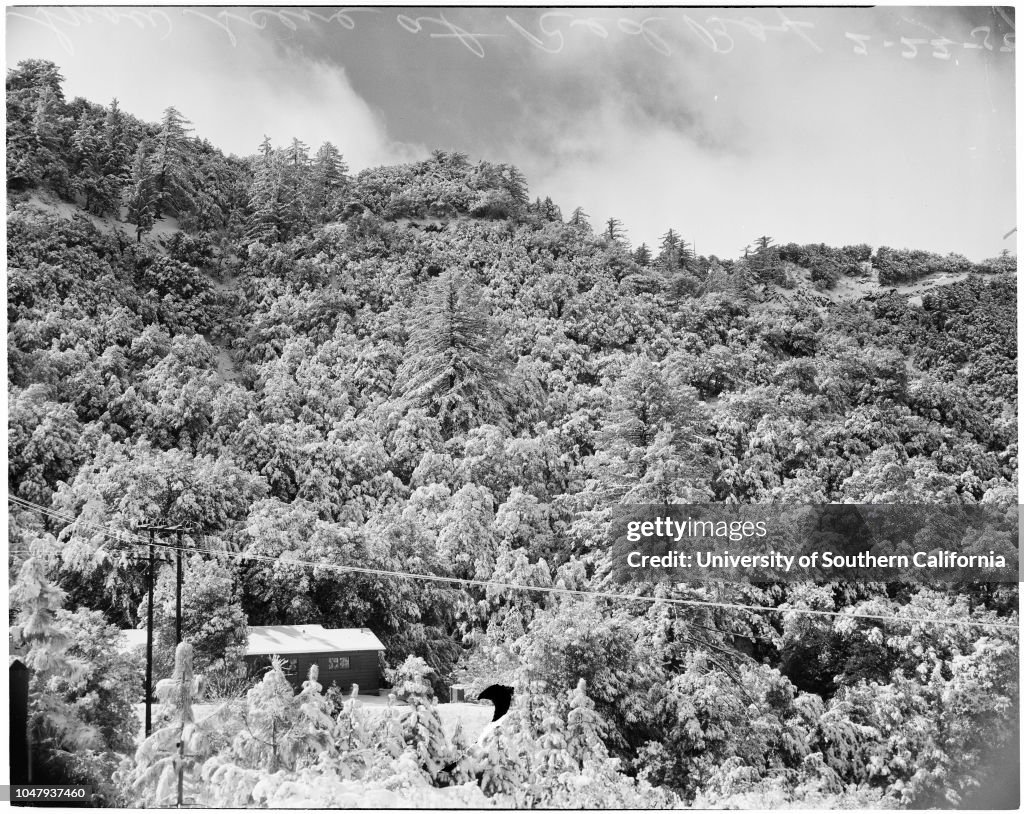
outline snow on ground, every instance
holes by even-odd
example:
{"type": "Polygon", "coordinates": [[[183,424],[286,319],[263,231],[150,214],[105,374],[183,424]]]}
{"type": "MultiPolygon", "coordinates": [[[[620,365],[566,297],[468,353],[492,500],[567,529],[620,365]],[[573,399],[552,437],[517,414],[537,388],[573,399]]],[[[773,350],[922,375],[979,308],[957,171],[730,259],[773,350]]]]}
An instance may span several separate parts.
{"type": "MultiPolygon", "coordinates": [[[[455,731],[457,724],[461,721],[466,741],[471,744],[476,741],[480,734],[493,717],[494,707],[489,703],[461,703],[438,704],[438,712],[447,735],[450,739],[455,731]]],[[[386,708],[388,699],[384,697],[366,695],[358,698],[357,703],[367,711],[370,716],[379,715],[386,708]]],[[[203,720],[219,707],[220,703],[204,703],[193,704],[194,717],[197,722],[203,720]]],[[[141,703],[134,706],[139,720],[139,739],[143,737],[145,724],[145,705],[141,703]]],[[[157,722],[160,705],[155,702],[152,707],[153,722],[157,722]]],[[[408,705],[396,701],[397,706],[401,708],[408,705]]]]}
{"type": "MultiPolygon", "coordinates": [[[[87,212],[75,203],[64,201],[52,193],[40,190],[33,190],[24,201],[35,208],[50,212],[69,220],[79,216],[88,220],[103,234],[112,234],[116,231],[121,231],[134,242],[135,239],[135,226],[126,221],[127,207],[121,206],[119,218],[110,217],[99,217],[87,212]]],[[[143,237],[143,242],[162,254],[166,254],[165,244],[180,228],[176,218],[165,215],[156,221],[151,232],[143,237]]]]}
{"type": "Polygon", "coordinates": [[[821,306],[829,303],[839,303],[860,300],[868,296],[884,294],[894,290],[899,294],[908,296],[908,302],[913,305],[921,306],[924,293],[939,286],[946,286],[968,278],[968,273],[952,274],[944,272],[927,276],[911,283],[895,285],[880,285],[876,271],[861,277],[841,276],[832,288],[820,291],[812,285],[809,270],[793,266],[790,270],[791,275],[799,281],[797,287],[788,289],[778,285],[766,287],[767,300],[759,306],[773,311],[795,300],[802,300],[821,306]]]}

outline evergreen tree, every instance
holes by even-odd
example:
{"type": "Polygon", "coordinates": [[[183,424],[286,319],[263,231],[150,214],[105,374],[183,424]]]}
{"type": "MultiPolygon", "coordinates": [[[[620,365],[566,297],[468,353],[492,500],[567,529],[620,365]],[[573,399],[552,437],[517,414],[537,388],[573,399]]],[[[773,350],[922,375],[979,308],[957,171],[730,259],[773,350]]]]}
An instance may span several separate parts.
{"type": "Polygon", "coordinates": [[[536,744],[513,721],[488,727],[482,735],[476,751],[480,772],[480,787],[488,797],[507,800],[513,806],[519,805],[524,793],[530,791],[530,756],[535,752],[536,744]]]}
{"type": "Polygon", "coordinates": [[[296,744],[296,752],[293,766],[298,767],[314,764],[320,760],[333,757],[337,754],[335,722],[332,720],[329,701],[323,693],[323,688],[319,681],[319,665],[312,664],[300,691],[294,698],[294,703],[299,712],[294,730],[296,744]]]}
{"type": "Polygon", "coordinates": [[[96,212],[95,200],[98,188],[102,180],[103,156],[101,150],[102,141],[101,126],[101,118],[89,107],[84,107],[81,112],[71,139],[73,187],[75,191],[84,197],[83,205],[87,212],[96,212]]]}
{"type": "Polygon", "coordinates": [[[706,498],[706,456],[701,449],[707,416],[694,388],[674,381],[655,363],[644,356],[631,362],[611,387],[611,396],[606,425],[601,435],[603,446],[600,458],[602,475],[598,482],[607,491],[608,499],[650,503],[698,501],[706,498]]]}
{"type": "Polygon", "coordinates": [[[269,137],[265,137],[260,147],[249,195],[249,208],[251,213],[247,225],[248,237],[270,244],[282,240],[284,215],[283,210],[284,188],[282,155],[272,147],[269,137]]]}
{"type": "Polygon", "coordinates": [[[20,94],[28,93],[32,96],[37,96],[46,89],[50,90],[62,104],[64,100],[62,85],[64,79],[58,66],[51,61],[39,59],[21,60],[16,67],[8,71],[6,79],[6,88],[9,103],[14,98],[18,98],[20,94]]]}
{"type": "Polygon", "coordinates": [[[84,683],[89,665],[68,653],[73,641],[57,622],[66,593],[47,579],[43,562],[35,557],[29,557],[22,565],[11,591],[10,602],[16,614],[10,633],[12,644],[32,673],[30,689],[30,720],[31,742],[48,751],[90,749],[101,745],[101,736],[98,728],[83,721],[66,697],[53,691],[53,680],[58,679],[73,685],[84,683]]]}
{"type": "Polygon", "coordinates": [[[562,223],[562,214],[561,210],[552,200],[548,195],[541,204],[541,210],[545,219],[551,222],[562,223]]]}
{"type": "Polygon", "coordinates": [[[425,406],[440,422],[445,432],[450,435],[457,430],[484,423],[504,422],[510,397],[506,374],[495,337],[495,327],[478,301],[475,290],[459,275],[447,271],[431,285],[414,318],[408,343],[409,353],[396,374],[395,390],[412,406],[425,406]]]}
{"type": "Polygon", "coordinates": [[[131,153],[125,117],[115,97],[112,102],[104,118],[102,129],[103,148],[102,155],[101,178],[95,191],[95,205],[97,214],[119,214],[122,192],[125,186],[131,179],[131,153]]]}
{"type": "Polygon", "coordinates": [[[695,257],[691,246],[677,234],[671,227],[662,237],[657,260],[658,265],[664,272],[671,273],[680,270],[689,270],[694,266],[695,257]]]}
{"type": "Polygon", "coordinates": [[[517,805],[533,808],[547,807],[564,792],[567,772],[573,767],[565,751],[565,723],[560,715],[556,701],[546,691],[545,681],[529,681],[527,688],[523,690],[506,726],[515,731],[521,743],[530,745],[524,754],[524,767],[528,773],[529,779],[515,794],[517,805]]]}
{"type": "Polygon", "coordinates": [[[178,803],[180,785],[182,801],[194,799],[199,790],[199,774],[203,760],[208,757],[210,740],[207,732],[212,721],[204,722],[203,726],[196,726],[193,705],[198,696],[199,686],[193,667],[193,650],[190,644],[183,642],[176,647],[172,677],[157,682],[156,693],[161,705],[161,718],[167,723],[156,728],[137,749],[134,764],[126,779],[138,801],[148,806],[169,807],[178,803]]]}
{"type": "Polygon", "coordinates": [[[340,216],[349,182],[347,174],[348,169],[338,149],[330,142],[325,142],[318,150],[313,160],[310,181],[310,210],[315,220],[322,223],[335,220],[340,216]]]}
{"type": "Polygon", "coordinates": [[[369,719],[358,701],[358,685],[353,684],[349,697],[343,702],[334,724],[334,742],[345,764],[352,767],[355,776],[361,776],[372,767],[376,753],[390,754],[392,758],[400,753],[403,745],[399,723],[395,721],[395,740],[390,749],[384,742],[388,739],[376,737],[369,719]]]}
{"type": "Polygon", "coordinates": [[[151,174],[151,165],[148,154],[149,148],[149,140],[143,139],[138,146],[132,163],[130,189],[127,204],[127,221],[136,225],[137,242],[141,242],[142,235],[152,230],[155,223],[159,198],[154,180],[151,174]]]}
{"type": "Polygon", "coordinates": [[[588,233],[591,229],[587,215],[581,207],[577,207],[572,213],[568,222],[572,226],[588,233]]]}
{"type": "Polygon", "coordinates": [[[294,137],[291,144],[286,148],[282,157],[281,172],[282,198],[281,216],[284,228],[285,239],[306,230],[308,223],[308,210],[310,195],[310,177],[311,165],[307,144],[294,137]]]}
{"type": "Polygon", "coordinates": [[[67,188],[68,176],[67,167],[60,154],[62,146],[60,128],[61,124],[62,96],[47,85],[40,91],[33,109],[30,121],[30,152],[26,160],[35,163],[30,165],[28,171],[35,174],[40,183],[50,183],[61,195],[71,191],[67,188]]]}
{"type": "Polygon", "coordinates": [[[664,264],[671,265],[679,246],[680,238],[671,227],[662,237],[662,241],[660,245],[660,254],[659,259],[664,258],[664,264]]]}
{"type": "Polygon", "coordinates": [[[218,712],[219,721],[203,728],[208,732],[216,725],[222,731],[220,749],[201,751],[203,762],[201,773],[205,783],[199,803],[219,806],[252,807],[258,804],[257,787],[271,777],[281,782],[315,766],[322,769],[334,765],[338,758],[336,727],[329,714],[329,702],[318,681],[318,667],[313,665],[300,693],[295,694],[283,672],[283,661],[275,656],[262,681],[249,691],[240,710],[232,703],[224,704],[218,712]]]}
{"type": "Polygon", "coordinates": [[[616,218],[612,217],[607,220],[604,236],[609,242],[616,243],[625,241],[625,231],[621,222],[616,218]]]}
{"type": "Polygon", "coordinates": [[[384,711],[377,721],[373,731],[373,740],[380,752],[392,759],[398,758],[405,751],[405,738],[402,725],[402,715],[395,702],[397,697],[392,692],[389,697],[384,711]]]}
{"type": "Polygon", "coordinates": [[[121,190],[129,176],[128,160],[130,155],[126,140],[124,117],[114,99],[110,111],[87,104],[82,106],[72,135],[70,156],[73,191],[84,198],[83,207],[88,211],[99,216],[119,213],[121,190]]]}
{"type": "Polygon", "coordinates": [[[8,71],[6,84],[7,144],[7,177],[10,182],[32,185],[49,184],[61,194],[70,192],[67,166],[61,154],[61,126],[66,106],[61,85],[64,80],[56,64],[45,60],[31,59],[20,62],[16,68],[8,71]]]}
{"type": "Polygon", "coordinates": [[[159,130],[152,143],[149,172],[155,197],[155,217],[159,218],[163,213],[177,214],[193,202],[195,193],[194,174],[194,158],[189,137],[189,122],[172,106],[165,109],[159,130]]]}
{"type": "Polygon", "coordinates": [[[569,693],[569,708],[565,730],[565,749],[569,757],[581,769],[587,761],[608,757],[603,744],[607,728],[586,692],[586,679],[580,678],[576,687],[569,693]]]}
{"type": "Polygon", "coordinates": [[[412,753],[416,763],[430,780],[436,779],[444,766],[451,762],[453,751],[447,740],[436,706],[436,701],[428,677],[433,671],[420,657],[410,656],[388,676],[395,688],[396,696],[410,705],[401,722],[406,751],[412,753]]]}
{"type": "Polygon", "coordinates": [[[528,192],[528,183],[524,175],[517,167],[510,165],[502,165],[502,177],[505,187],[508,191],[512,200],[517,208],[522,209],[526,207],[529,203],[528,192]]]}
{"type": "Polygon", "coordinates": [[[242,713],[243,727],[232,744],[229,754],[223,757],[245,768],[260,769],[273,773],[281,769],[294,770],[301,761],[309,758],[310,748],[320,745],[327,747],[329,740],[327,722],[321,714],[323,708],[318,704],[314,706],[312,715],[307,716],[302,708],[301,695],[297,697],[283,671],[284,664],[279,657],[273,657],[271,668],[257,685],[247,693],[245,707],[242,713]]]}
{"type": "Polygon", "coordinates": [[[457,175],[463,173],[470,166],[467,154],[457,151],[448,151],[440,149],[434,149],[431,154],[431,159],[437,167],[442,168],[445,172],[451,176],[457,175]]]}
{"type": "Polygon", "coordinates": [[[634,259],[637,264],[642,267],[647,267],[651,264],[652,258],[651,252],[646,243],[642,243],[634,252],[634,259]]]}
{"type": "Polygon", "coordinates": [[[688,271],[694,268],[696,264],[696,256],[692,244],[681,239],[679,249],[679,266],[683,271],[688,271]]]}
{"type": "Polygon", "coordinates": [[[757,238],[755,242],[756,247],[752,256],[748,256],[750,267],[757,277],[766,282],[780,282],[781,275],[778,248],[772,245],[772,238],[764,235],[757,238]]]}
{"type": "Polygon", "coordinates": [[[656,434],[662,427],[678,419],[675,393],[658,366],[646,358],[642,357],[633,360],[612,388],[612,396],[606,432],[634,447],[647,447],[652,443],[656,434]]]}

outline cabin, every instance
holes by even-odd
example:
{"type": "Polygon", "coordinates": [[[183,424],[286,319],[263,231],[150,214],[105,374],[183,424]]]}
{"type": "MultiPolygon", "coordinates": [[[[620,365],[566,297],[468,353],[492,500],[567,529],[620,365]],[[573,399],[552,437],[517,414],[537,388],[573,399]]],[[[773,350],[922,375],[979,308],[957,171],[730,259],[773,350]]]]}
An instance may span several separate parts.
{"type": "Polygon", "coordinates": [[[380,654],[386,649],[376,636],[366,628],[325,628],[319,624],[297,625],[253,626],[248,628],[248,641],[244,658],[251,675],[261,675],[271,664],[272,656],[280,656],[284,662],[284,672],[297,691],[307,678],[311,666],[317,663],[319,670],[318,682],[327,690],[335,682],[342,691],[348,691],[353,684],[358,684],[361,693],[377,693],[382,683],[380,654]]]}
{"type": "MultiPolygon", "coordinates": [[[[273,655],[280,656],[284,662],[284,672],[295,689],[299,690],[308,676],[310,665],[317,664],[319,668],[318,681],[326,691],[335,682],[340,689],[347,692],[356,683],[363,694],[377,694],[382,685],[381,654],[386,648],[368,628],[328,628],[315,624],[301,625],[250,626],[244,659],[250,676],[261,676],[270,666],[273,655]]],[[[126,650],[146,647],[146,630],[121,630],[121,649],[126,650]]]]}

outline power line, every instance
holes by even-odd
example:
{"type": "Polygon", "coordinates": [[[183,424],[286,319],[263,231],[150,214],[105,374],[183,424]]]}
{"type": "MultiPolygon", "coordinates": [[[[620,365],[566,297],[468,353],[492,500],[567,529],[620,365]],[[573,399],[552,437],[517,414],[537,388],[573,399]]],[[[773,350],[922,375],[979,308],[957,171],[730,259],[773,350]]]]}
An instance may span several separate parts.
{"type": "MultiPolygon", "coordinates": [[[[616,601],[636,601],[671,604],[694,607],[714,607],[731,610],[742,610],[760,613],[797,614],[912,624],[927,624],[994,628],[1018,631],[1020,625],[1000,622],[922,617],[907,618],[888,614],[872,614],[804,608],[773,607],[739,603],[587,590],[550,586],[532,586],[493,580],[480,580],[414,572],[317,562],[244,552],[201,550],[169,543],[154,542],[157,548],[280,565],[326,569],[342,573],[352,573],[487,588],[496,588],[561,595],[604,598],[616,601]]],[[[8,495],[8,500],[30,511],[96,530],[106,537],[131,546],[151,546],[150,541],[131,532],[113,533],[99,525],[65,515],[13,495],[8,495]]]]}

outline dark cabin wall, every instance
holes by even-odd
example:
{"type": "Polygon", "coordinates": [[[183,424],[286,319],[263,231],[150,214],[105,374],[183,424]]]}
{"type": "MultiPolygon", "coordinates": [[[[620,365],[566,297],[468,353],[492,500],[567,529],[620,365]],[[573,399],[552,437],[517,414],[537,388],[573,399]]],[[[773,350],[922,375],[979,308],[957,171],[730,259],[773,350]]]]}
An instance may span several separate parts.
{"type": "MultiPolygon", "coordinates": [[[[292,668],[286,668],[286,674],[294,688],[298,691],[308,676],[309,669],[314,663],[319,666],[319,681],[325,691],[331,687],[332,683],[336,683],[342,691],[348,692],[353,683],[358,684],[361,693],[376,694],[381,685],[378,651],[334,651],[330,652],[293,654],[281,657],[292,661],[292,668]],[[349,670],[329,670],[329,658],[347,657],[349,661],[349,670]]],[[[270,664],[271,656],[256,655],[244,657],[250,673],[262,674],[270,664]]]]}

